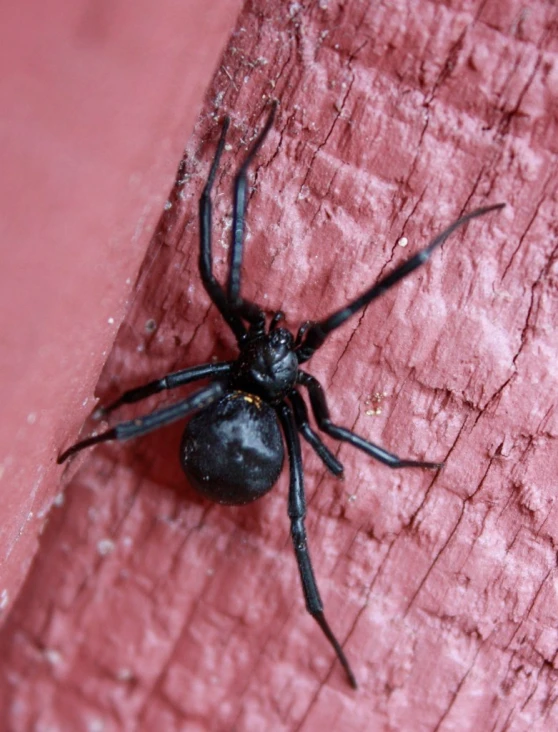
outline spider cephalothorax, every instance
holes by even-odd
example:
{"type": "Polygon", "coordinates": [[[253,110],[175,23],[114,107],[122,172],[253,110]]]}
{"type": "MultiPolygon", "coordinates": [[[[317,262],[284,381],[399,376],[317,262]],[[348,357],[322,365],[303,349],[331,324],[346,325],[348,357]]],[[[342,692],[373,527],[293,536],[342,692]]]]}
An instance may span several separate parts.
{"type": "Polygon", "coordinates": [[[200,273],[205,289],[236,337],[239,353],[236,360],[190,367],[126,392],[116,401],[102,410],[107,414],[123,404],[136,402],[163,390],[173,389],[203,379],[209,379],[209,384],[178,402],[149,414],[117,425],[107,431],[80,441],[61,454],[58,462],[91,445],[113,439],[124,440],[145,434],[195,413],[185,428],[180,454],[183,467],[192,485],[205,497],[223,504],[244,504],[261,497],[274,486],[283,466],[284,454],[282,431],[287,447],[290,469],[288,508],[293,543],[308,612],[314,617],[331,644],[344,668],[351,685],[356,688],[356,680],[341,646],[327,623],[310,559],[304,523],[306,512],[299,432],[303,436],[334,475],[343,474],[342,465],[310,425],[307,406],[299,390],[306,390],[318,428],[333,438],[345,441],[392,468],[417,467],[438,470],[444,463],[402,459],[331,421],[325,394],[319,382],[300,367],[322,346],[328,334],[427,260],[452,232],[472,219],[503,207],[501,203],[479,208],[459,218],[420,251],[344,307],[317,323],[304,322],[295,339],[288,330],[276,327],[284,315],[280,312],[274,314],[267,332],[265,315],[259,306],[241,297],[241,268],[248,168],[272,126],[277,106],[274,102],[265,125],[249,151],[235,178],[231,256],[226,290],[217,282],[212,271],[211,242],[211,191],[224,146],[229,121],[226,117],[208,180],[200,200],[200,273]]]}
{"type": "Polygon", "coordinates": [[[247,340],[241,347],[240,354],[232,369],[231,385],[257,395],[271,404],[277,403],[286,397],[296,384],[297,372],[299,363],[293,346],[294,342],[292,335],[288,330],[282,328],[273,330],[268,334],[247,340]]]}

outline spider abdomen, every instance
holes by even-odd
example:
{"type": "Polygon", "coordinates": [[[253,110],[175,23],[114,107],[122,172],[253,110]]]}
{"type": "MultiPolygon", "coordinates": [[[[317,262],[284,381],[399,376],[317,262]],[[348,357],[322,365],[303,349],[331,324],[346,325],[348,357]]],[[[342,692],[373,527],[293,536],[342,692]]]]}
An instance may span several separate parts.
{"type": "Polygon", "coordinates": [[[181,445],[181,460],[183,468],[192,486],[203,496],[217,503],[233,505],[245,504],[255,500],[267,493],[276,483],[282,468],[284,457],[284,446],[275,410],[256,396],[242,391],[233,391],[204,409],[191,419],[185,430],[181,445]]]}

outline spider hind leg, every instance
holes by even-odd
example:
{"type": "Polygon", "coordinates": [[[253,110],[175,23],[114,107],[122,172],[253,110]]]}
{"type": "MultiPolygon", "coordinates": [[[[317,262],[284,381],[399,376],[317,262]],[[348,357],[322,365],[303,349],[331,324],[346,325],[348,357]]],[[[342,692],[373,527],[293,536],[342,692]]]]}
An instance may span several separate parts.
{"type": "Polygon", "coordinates": [[[289,490],[288,513],[291,523],[291,534],[307,609],[318,624],[334,650],[345,671],[348,681],[354,690],[358,687],[357,681],[341,645],[333,633],[325,617],[322,601],[319,592],[310,557],[304,521],[306,513],[306,505],[303,481],[303,472],[300,442],[292,411],[286,402],[282,402],[276,407],[283,429],[287,444],[290,468],[290,481],[289,490]]]}

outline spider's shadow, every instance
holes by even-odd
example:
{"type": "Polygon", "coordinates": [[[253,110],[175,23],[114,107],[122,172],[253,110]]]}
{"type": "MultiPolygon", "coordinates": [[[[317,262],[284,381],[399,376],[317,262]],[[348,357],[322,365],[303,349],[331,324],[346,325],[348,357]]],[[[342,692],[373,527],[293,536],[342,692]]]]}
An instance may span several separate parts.
{"type": "MultiPolygon", "coordinates": [[[[113,443],[97,447],[98,452],[108,452],[113,460],[153,486],[169,491],[175,496],[177,506],[184,503],[203,507],[207,509],[219,508],[215,503],[199,495],[189,483],[181,467],[180,448],[185,422],[180,422],[163,428],[143,438],[125,443],[113,443]]],[[[225,506],[219,507],[227,511],[228,517],[238,528],[257,532],[260,525],[262,515],[267,512],[266,500],[261,500],[242,506],[225,506]]]]}

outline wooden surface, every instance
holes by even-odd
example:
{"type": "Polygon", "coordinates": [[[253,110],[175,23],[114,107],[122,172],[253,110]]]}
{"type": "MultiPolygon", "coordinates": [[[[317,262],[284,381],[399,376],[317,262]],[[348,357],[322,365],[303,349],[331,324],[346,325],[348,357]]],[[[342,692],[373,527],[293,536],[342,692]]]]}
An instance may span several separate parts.
{"type": "Polygon", "coordinates": [[[234,22],[240,3],[214,2],[212,12],[199,0],[189,2],[141,0],[133,5],[116,2],[93,10],[88,3],[53,1],[34,8],[16,2],[3,4],[0,44],[3,73],[0,82],[1,119],[0,244],[0,402],[2,409],[0,436],[0,619],[5,616],[27,575],[51,502],[59,490],[60,472],[54,460],[62,442],[77,431],[94,404],[92,393],[128,305],[134,282],[167,195],[185,139],[191,134],[205,91],[234,22]]]}
{"type": "MultiPolygon", "coordinates": [[[[10,729],[304,730],[549,730],[558,727],[556,654],[558,646],[556,581],[557,368],[556,107],[558,89],[556,10],[552,3],[469,2],[374,5],[360,1],[286,4],[268,1],[247,4],[208,93],[170,200],[145,259],[130,306],[96,391],[103,400],[176,368],[234,355],[233,340],[204,293],[198,275],[197,204],[225,111],[233,117],[229,143],[216,197],[214,250],[218,274],[224,275],[229,237],[231,178],[272,97],[281,100],[278,120],[254,167],[246,240],[245,293],[271,312],[281,307],[291,330],[340,306],[423,245],[462,212],[503,200],[508,207],[455,235],[429,263],[332,336],[306,367],[325,385],[333,419],[404,457],[447,461],[439,475],[417,470],[391,471],[348,446],[329,443],[345,466],[345,481],[335,481],[304,445],[309,541],[328,616],[352,663],[361,688],[352,692],[321,633],[306,614],[289,537],[285,472],[274,491],[257,503],[243,508],[217,507],[197,498],[186,484],[177,461],[180,425],[135,442],[95,449],[70,466],[62,505],[53,508],[29,577],[0,635],[1,703],[10,729]]],[[[160,398],[122,411],[123,419],[154,407],[160,398]]],[[[77,434],[68,429],[59,448],[69,445],[77,434]]]]}

